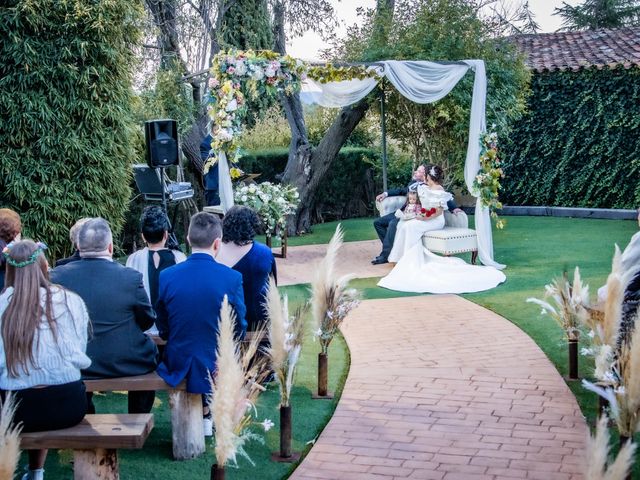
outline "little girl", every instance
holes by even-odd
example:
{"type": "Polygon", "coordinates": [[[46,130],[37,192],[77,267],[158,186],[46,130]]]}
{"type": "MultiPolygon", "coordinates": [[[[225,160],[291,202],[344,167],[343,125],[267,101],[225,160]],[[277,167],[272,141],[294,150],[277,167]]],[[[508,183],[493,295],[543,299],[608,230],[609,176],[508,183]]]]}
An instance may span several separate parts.
{"type": "Polygon", "coordinates": [[[416,218],[421,211],[421,206],[417,191],[409,191],[407,195],[407,200],[403,211],[400,209],[397,210],[395,214],[396,218],[403,220],[408,220],[416,218]]]}

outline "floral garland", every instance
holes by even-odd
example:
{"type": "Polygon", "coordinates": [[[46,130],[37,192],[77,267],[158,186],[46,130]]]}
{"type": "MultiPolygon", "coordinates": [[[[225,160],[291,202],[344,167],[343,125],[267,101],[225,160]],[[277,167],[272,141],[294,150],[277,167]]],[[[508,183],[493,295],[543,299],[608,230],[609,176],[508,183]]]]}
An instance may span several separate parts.
{"type": "Polygon", "coordinates": [[[299,195],[295,187],[288,185],[274,184],[270,182],[262,182],[264,183],[246,185],[239,188],[234,192],[234,199],[237,204],[250,207],[257,212],[264,224],[267,237],[271,237],[276,233],[281,239],[286,229],[286,216],[294,213],[299,202],[299,195]]]}
{"type": "MultiPolygon", "coordinates": [[[[256,98],[266,95],[271,96],[281,92],[289,95],[300,89],[300,83],[306,76],[306,67],[304,63],[289,56],[282,56],[272,51],[263,51],[255,52],[250,50],[241,52],[222,52],[215,56],[211,69],[211,77],[208,84],[210,90],[208,112],[211,122],[212,150],[230,153],[230,161],[234,165],[238,157],[238,140],[248,113],[245,98],[256,98]]],[[[203,170],[205,174],[216,162],[217,158],[210,158],[205,164],[203,170]]]]}
{"type": "MultiPolygon", "coordinates": [[[[379,78],[378,73],[366,66],[342,66],[336,67],[331,64],[320,66],[309,66],[300,60],[271,51],[232,51],[218,53],[215,57],[210,70],[211,76],[208,85],[210,90],[208,112],[211,122],[212,150],[226,152],[232,165],[237,162],[239,155],[237,140],[241,133],[248,111],[245,99],[266,96],[273,96],[279,93],[290,95],[301,90],[301,82],[308,77],[321,82],[361,79],[374,77],[379,78]]],[[[217,162],[217,158],[211,158],[205,162],[203,170],[205,174],[217,162]]]]}
{"type": "Polygon", "coordinates": [[[498,137],[496,132],[487,132],[481,136],[480,142],[481,146],[480,157],[480,163],[481,167],[475,178],[473,185],[474,190],[478,193],[483,206],[489,208],[491,212],[491,217],[495,219],[497,228],[502,229],[506,224],[506,220],[500,219],[495,210],[502,208],[502,204],[499,199],[499,191],[502,187],[500,181],[504,176],[498,151],[498,137]]]}

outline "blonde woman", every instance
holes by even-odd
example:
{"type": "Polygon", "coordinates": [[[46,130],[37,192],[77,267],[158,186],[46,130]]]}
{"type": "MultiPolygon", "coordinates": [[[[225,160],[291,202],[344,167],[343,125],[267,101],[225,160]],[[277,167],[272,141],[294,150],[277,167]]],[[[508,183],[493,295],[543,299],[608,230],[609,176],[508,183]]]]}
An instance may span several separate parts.
{"type": "MultiPolygon", "coordinates": [[[[86,413],[87,403],[84,384],[81,380],[80,370],[89,366],[91,362],[85,353],[89,318],[85,305],[79,296],[49,282],[47,273],[48,265],[43,253],[46,245],[28,240],[11,243],[4,248],[3,255],[6,260],[6,287],[0,296],[0,395],[13,390],[17,403],[17,409],[14,419],[15,424],[22,423],[24,433],[68,428],[80,422],[86,413]]],[[[47,450],[30,450],[28,472],[23,476],[23,480],[42,480],[47,450]]]]}

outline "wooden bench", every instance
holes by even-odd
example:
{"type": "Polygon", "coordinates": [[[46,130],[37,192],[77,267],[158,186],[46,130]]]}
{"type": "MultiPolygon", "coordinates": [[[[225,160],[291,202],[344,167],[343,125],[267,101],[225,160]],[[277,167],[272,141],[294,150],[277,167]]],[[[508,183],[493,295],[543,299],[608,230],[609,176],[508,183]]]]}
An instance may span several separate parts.
{"type": "Polygon", "coordinates": [[[87,416],[76,426],[61,430],[27,433],[20,434],[20,445],[22,449],[74,449],[74,480],[119,480],[119,470],[117,454],[117,449],[138,449],[142,448],[154,425],[153,414],[96,414],[87,416]]]}
{"type": "Polygon", "coordinates": [[[205,452],[202,409],[202,398],[200,394],[194,394],[186,392],[186,385],[184,381],[175,388],[169,386],[155,371],[144,375],[125,377],[88,380],[84,380],[87,392],[137,391],[164,390],[169,391],[169,403],[171,414],[173,455],[175,459],[179,460],[195,458],[205,452]]]}

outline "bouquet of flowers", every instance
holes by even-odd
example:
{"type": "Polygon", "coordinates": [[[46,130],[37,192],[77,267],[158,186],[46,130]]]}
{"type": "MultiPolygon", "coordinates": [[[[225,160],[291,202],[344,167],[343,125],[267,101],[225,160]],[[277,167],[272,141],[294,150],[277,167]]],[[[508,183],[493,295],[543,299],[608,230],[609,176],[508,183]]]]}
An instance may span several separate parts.
{"type": "Polygon", "coordinates": [[[428,218],[436,214],[437,211],[436,208],[433,208],[427,209],[423,207],[420,211],[420,216],[424,218],[428,218]]]}
{"type": "Polygon", "coordinates": [[[492,217],[496,219],[496,227],[502,229],[506,225],[505,221],[499,218],[495,210],[502,208],[502,204],[499,200],[499,191],[502,187],[499,180],[505,176],[501,167],[502,163],[498,151],[498,138],[496,132],[488,132],[481,136],[481,142],[480,161],[481,167],[475,178],[473,185],[474,189],[479,195],[482,205],[490,209],[492,217]]]}
{"type": "Polygon", "coordinates": [[[296,188],[290,185],[276,184],[269,182],[264,182],[259,184],[255,184],[245,185],[235,190],[234,195],[234,199],[237,204],[250,207],[256,211],[262,220],[265,227],[265,232],[268,237],[272,237],[276,232],[281,239],[286,228],[286,216],[294,213],[299,202],[299,195],[296,188]]]}

